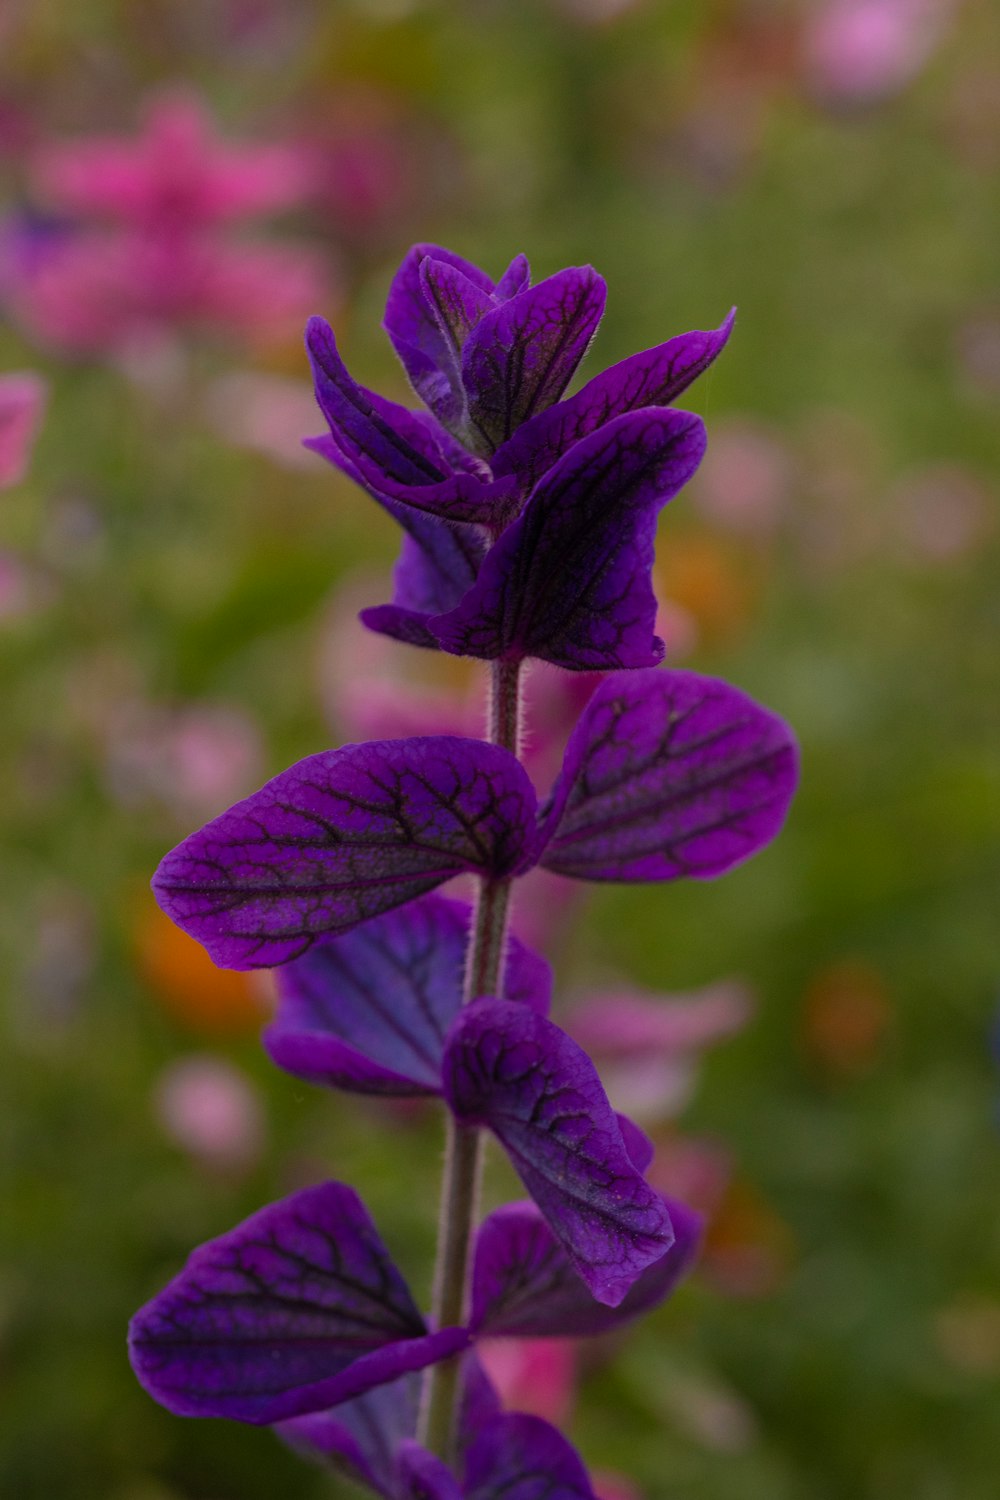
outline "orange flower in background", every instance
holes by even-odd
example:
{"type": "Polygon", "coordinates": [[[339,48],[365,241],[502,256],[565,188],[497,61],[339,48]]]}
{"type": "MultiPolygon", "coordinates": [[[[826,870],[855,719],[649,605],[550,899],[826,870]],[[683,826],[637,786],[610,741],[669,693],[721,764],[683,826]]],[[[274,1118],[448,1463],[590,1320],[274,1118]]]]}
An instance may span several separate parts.
{"type": "Polygon", "coordinates": [[[824,968],[813,979],[806,990],[802,1020],[802,1043],[810,1059],[819,1063],[831,1074],[844,1078],[852,1078],[867,1072],[878,1062],[888,1037],[892,1019],[892,1002],[884,979],[874,967],[862,960],[848,959],[824,968]]]}
{"type": "Polygon", "coordinates": [[[783,1282],[795,1258],[795,1240],[790,1228],[755,1186],[744,1181],[735,1181],[730,1184],[715,1215],[710,1220],[705,1238],[700,1267],[723,1292],[734,1297],[762,1297],[772,1295],[783,1282]]]}
{"type": "Polygon", "coordinates": [[[760,589],[759,566],[749,555],[708,535],[691,533],[674,537],[657,561],[655,572],[658,596],[683,609],[696,623],[699,636],[708,644],[717,644],[740,636],[751,622],[760,589]]]}
{"type": "Polygon", "coordinates": [[[150,900],[139,913],[134,928],[134,951],[137,970],[164,1011],[183,1028],[200,1036],[215,1038],[254,1035],[270,1015],[269,976],[216,968],[204,949],[166,917],[150,900]]]}

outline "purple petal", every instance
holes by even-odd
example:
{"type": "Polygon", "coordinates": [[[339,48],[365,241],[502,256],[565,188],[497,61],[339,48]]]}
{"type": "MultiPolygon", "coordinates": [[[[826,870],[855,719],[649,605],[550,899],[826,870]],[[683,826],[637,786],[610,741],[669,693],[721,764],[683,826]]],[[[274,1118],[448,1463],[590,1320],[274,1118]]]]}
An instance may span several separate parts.
{"type": "Polygon", "coordinates": [[[498,281],[494,290],[494,297],[499,302],[507,301],[524,291],[530,286],[530,268],[527,258],[524,254],[517,254],[498,281]]]}
{"type": "Polygon", "coordinates": [[[638,1172],[645,1174],[652,1162],[655,1154],[654,1144],[646,1132],[627,1116],[619,1112],[616,1116],[628,1157],[638,1172]]]}
{"type": "Polygon", "coordinates": [[[431,623],[444,650],[488,659],[535,656],[573,670],[647,667],[661,659],[664,645],[654,634],[656,602],[651,583],[657,512],[692,476],[705,449],[704,427],[699,417],[677,411],[652,409],[624,415],[577,443],[544,478],[521,514],[488,553],[475,583],[456,608],[431,623]]]}
{"type": "Polygon", "coordinates": [[[640,1274],[618,1307],[607,1307],[594,1299],[534,1203],[510,1203],[493,1212],[482,1224],[477,1235],[473,1275],[471,1327],[478,1336],[559,1337],[594,1336],[622,1326],[662,1303],[692,1266],[698,1250],[703,1227],[700,1216],[675,1200],[663,1199],[676,1237],[667,1252],[640,1274]]]}
{"type": "Polygon", "coordinates": [[[332,330],[323,319],[312,318],[307,328],[307,347],[313,370],[317,401],[331,428],[330,436],[306,439],[305,445],[342,470],[382,504],[388,501],[415,508],[433,516],[474,523],[497,520],[519,492],[514,479],[505,478],[493,484],[484,468],[474,472],[464,464],[460,472],[452,472],[447,454],[452,446],[439,440],[425,418],[356,384],[341,360],[332,330]]]}
{"type": "Polygon", "coordinates": [[[395,1500],[396,1453],[402,1443],[412,1438],[416,1428],[420,1396],[420,1381],[418,1375],[410,1374],[330,1409],[290,1419],[277,1425],[278,1434],[305,1456],[317,1459],[390,1500],[395,1500]]]}
{"type": "Polygon", "coordinates": [[[776,835],[784,820],[797,781],[797,748],[786,723],[728,684],[689,672],[654,670],[603,682],[595,691],[570,740],[546,818],[546,828],[554,831],[542,860],[548,868],[576,878],[607,881],[644,881],[715,877],[754,853],[776,835]]]}
{"type": "Polygon", "coordinates": [[[525,423],[496,452],[492,461],[493,474],[514,476],[526,494],[572,445],[622,413],[642,408],[672,406],[681,394],[709,367],[727,343],[735,318],[735,308],[716,331],[695,331],[678,336],[657,347],[638,353],[597,375],[578,392],[525,423]]]}
{"type": "Polygon", "coordinates": [[[224,967],[249,968],[283,964],[301,955],[322,935],[344,931],[427,892],[460,872],[478,872],[504,878],[533,862],[537,846],[534,828],[535,793],[523,768],[511,754],[483,742],[443,736],[353,744],[306,758],[192,835],[163,859],[152,885],[161,907],[224,967]]]}
{"type": "Polygon", "coordinates": [[[447,1329],[428,1335],[422,1318],[356,1192],[333,1181],[296,1194],[257,1213],[229,1233],[195,1250],[183,1271],[131,1321],[130,1356],[139,1381],[156,1400],[178,1415],[224,1417],[265,1425],[341,1402],[460,1351],[469,1340],[463,1329],[447,1329]]]}
{"type": "Polygon", "coordinates": [[[465,1450],[484,1427],[502,1412],[502,1404],[500,1396],[473,1349],[463,1356],[458,1436],[460,1444],[465,1450]]]}
{"type": "Polygon", "coordinates": [[[468,404],[469,421],[485,452],[493,452],[522,423],[559,400],[587,349],[604,311],[606,284],[590,266],[568,268],[507,301],[482,318],[465,341],[461,371],[468,404]]]}
{"type": "Polygon", "coordinates": [[[406,255],[390,287],[383,324],[415,390],[439,419],[448,425],[460,416],[463,404],[460,387],[449,378],[453,367],[448,343],[426,297],[421,278],[421,265],[429,257],[458,271],[483,293],[493,293],[493,283],[480,269],[449,250],[430,244],[417,244],[406,255]]]}
{"type": "Polygon", "coordinates": [[[492,295],[481,288],[462,271],[445,261],[427,257],[421,263],[419,272],[422,291],[440,331],[448,362],[449,381],[456,391],[461,390],[461,358],[463,346],[471,331],[485,314],[492,310],[495,305],[492,295]]]}
{"type": "Polygon", "coordinates": [[[414,1441],[407,1441],[402,1444],[397,1456],[397,1472],[396,1495],[399,1500],[462,1500],[463,1492],[452,1473],[442,1461],[414,1441]]]}
{"type": "Polygon", "coordinates": [[[405,507],[386,502],[386,507],[404,529],[403,545],[394,572],[394,599],[391,604],[367,608],[359,613],[362,622],[370,629],[414,645],[440,651],[440,646],[428,623],[431,618],[458,603],[474,582],[486,550],[485,542],[478,532],[466,527],[454,527],[430,519],[405,507]]]}
{"type": "Polygon", "coordinates": [[[445,1052],[443,1080],[447,1102],[462,1123],[487,1126],[497,1136],[561,1244],[596,1298],[615,1307],[644,1268],[664,1255],[674,1238],[664,1205],[630,1161],[619,1126],[588,1056],[551,1022],[522,1006],[486,999],[465,1008],[454,1023],[445,1052]]]}
{"type": "Polygon", "coordinates": [[[466,1463],[464,1500],[594,1500],[594,1493],[585,1468],[577,1453],[557,1429],[538,1417],[519,1414],[507,1414],[499,1417],[482,1432],[469,1450],[466,1463]]]}
{"type": "MultiPolygon", "coordinates": [[[[316,943],[305,956],[283,967],[277,974],[279,1005],[276,1018],[263,1034],[265,1046],[274,1063],[306,1081],[358,1092],[408,1096],[440,1093],[443,1040],[461,1006],[471,910],[466,904],[431,895],[362,925],[352,932],[316,943]]],[[[512,936],[507,949],[505,998],[547,1013],[553,980],[549,966],[512,936]]]]}

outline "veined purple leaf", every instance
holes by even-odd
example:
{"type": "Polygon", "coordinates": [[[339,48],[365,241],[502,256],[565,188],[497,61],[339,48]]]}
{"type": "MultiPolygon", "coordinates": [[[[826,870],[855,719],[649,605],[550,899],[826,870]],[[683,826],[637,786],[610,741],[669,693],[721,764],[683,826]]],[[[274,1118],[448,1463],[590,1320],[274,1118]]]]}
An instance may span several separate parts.
{"type": "Polygon", "coordinates": [[[573,1448],[557,1429],[536,1416],[506,1413],[485,1428],[470,1448],[467,1456],[464,1489],[465,1500],[594,1500],[594,1493],[584,1465],[573,1448]]]}
{"type": "Polygon", "coordinates": [[[530,285],[530,268],[527,258],[524,254],[517,254],[499,279],[494,290],[494,296],[498,302],[504,302],[526,290],[530,285]]]}
{"type": "Polygon", "coordinates": [[[455,609],[434,620],[431,627],[446,651],[488,659],[535,656],[571,670],[648,667],[663,657],[663,643],[654,634],[656,602],[651,583],[657,513],[694,474],[705,448],[704,427],[699,417],[669,409],[649,409],[620,416],[575,445],[543,478],[520,515],[487,554],[476,581],[455,609]]]}
{"type": "Polygon", "coordinates": [[[339,468],[381,503],[391,502],[458,522],[495,522],[520,492],[515,481],[507,476],[494,483],[484,465],[475,471],[466,464],[456,473],[449,462],[450,445],[442,428],[438,439],[425,415],[415,413],[356,384],[339,356],[333,331],[323,319],[313,317],[308,325],[306,343],[313,371],[317,401],[330,426],[330,435],[307,439],[304,445],[339,468]]]}
{"type": "Polygon", "coordinates": [[[603,314],[607,285],[591,267],[571,267],[518,294],[480,319],[465,341],[462,360],[462,377],[468,404],[469,423],[486,453],[494,451],[522,423],[559,400],[588,347],[603,314]]]}
{"type": "Polygon", "coordinates": [[[569,741],[562,770],[543,820],[549,840],[542,859],[547,868],[577,878],[607,881],[644,881],[715,877],[754,853],[776,835],[784,820],[797,781],[797,749],[786,722],[726,683],[685,671],[647,671],[603,682],[593,694],[569,741]]]}
{"type": "Polygon", "coordinates": [[[202,943],[221,966],[243,968],[277,965],[300,956],[322,935],[344,931],[417,897],[461,872],[487,873],[502,879],[535,862],[535,793],[523,768],[510,753],[479,741],[443,736],[353,744],[306,758],[189,837],[163,859],[153,883],[157,900],[168,915],[202,943]]]}
{"type": "Polygon", "coordinates": [[[494,284],[479,268],[450,251],[432,244],[417,244],[407,253],[390,287],[383,324],[415,390],[439,419],[448,425],[460,416],[463,403],[460,389],[451,380],[452,363],[448,343],[426,297],[421,279],[421,266],[428,258],[451,267],[462,274],[481,292],[492,294],[494,284]]]}
{"type": "Polygon", "coordinates": [[[640,1173],[645,1174],[652,1162],[655,1154],[654,1144],[646,1132],[627,1116],[617,1111],[616,1117],[628,1156],[633,1165],[640,1173]]]}
{"type": "Polygon", "coordinates": [[[133,1318],[130,1331],[130,1358],[140,1382],[155,1399],[178,1415],[223,1417],[267,1425],[344,1401],[460,1351],[469,1343],[464,1329],[445,1329],[431,1335],[356,1192],[332,1181],[266,1207],[233,1230],[195,1251],[181,1274],[133,1318]]]}
{"type": "Polygon", "coordinates": [[[523,1006],[485,999],[461,1010],[446,1045],[443,1073],[445,1097],[460,1123],[488,1127],[498,1138],[555,1235],[595,1298],[611,1307],[620,1303],[639,1274],[668,1250],[674,1236],[662,1201],[632,1164],[615,1117],[589,1057],[553,1023],[523,1006]]]}
{"type": "Polygon", "coordinates": [[[621,414],[642,408],[673,406],[681,394],[711,365],[727,343],[735,320],[735,308],[717,330],[685,333],[649,350],[635,354],[595,376],[581,390],[523,424],[495,453],[491,464],[495,476],[512,475],[526,494],[573,444],[621,414]]]}
{"type": "Polygon", "coordinates": [[[461,359],[463,346],[469,334],[483,316],[496,306],[493,296],[481,288],[462,271],[445,261],[427,257],[421,263],[419,272],[421,288],[440,331],[449,366],[449,378],[454,389],[461,390],[461,359]]]}
{"type": "Polygon", "coordinates": [[[279,1435],[305,1456],[318,1460],[390,1500],[395,1500],[396,1454],[401,1444],[413,1438],[416,1428],[420,1396],[419,1375],[410,1374],[390,1383],[377,1387],[354,1399],[329,1409],[290,1419],[277,1425],[279,1435]]]}
{"type": "Polygon", "coordinates": [[[641,1272],[618,1307],[608,1307],[595,1300],[534,1203],[510,1203],[491,1213],[477,1233],[473,1276],[471,1326],[476,1336],[549,1337],[593,1336],[621,1327],[664,1301],[691,1267],[696,1256],[703,1227],[700,1215],[672,1199],[663,1199],[676,1239],[663,1256],[641,1272]]]}
{"type": "MultiPolygon", "coordinates": [[[[317,942],[307,954],[278,970],[279,1007],[274,1021],[264,1033],[264,1045],[275,1064],[310,1082],[357,1092],[413,1096],[440,1093],[443,1040],[461,1006],[471,907],[431,894],[366,923],[351,932],[317,942]]],[[[551,996],[552,978],[548,964],[512,936],[507,949],[504,997],[546,1013],[551,996]]]]}
{"type": "Polygon", "coordinates": [[[462,1500],[463,1491],[449,1468],[437,1457],[433,1455],[415,1441],[409,1441],[402,1444],[397,1456],[397,1476],[396,1493],[399,1500],[462,1500]]]}
{"type": "Polygon", "coordinates": [[[386,502],[386,506],[404,528],[403,544],[394,572],[394,598],[392,603],[363,609],[359,617],[369,629],[417,646],[440,651],[437,639],[427,622],[441,611],[442,601],[448,600],[447,609],[458,602],[474,581],[487,547],[480,533],[472,528],[448,526],[406,507],[386,502]]]}

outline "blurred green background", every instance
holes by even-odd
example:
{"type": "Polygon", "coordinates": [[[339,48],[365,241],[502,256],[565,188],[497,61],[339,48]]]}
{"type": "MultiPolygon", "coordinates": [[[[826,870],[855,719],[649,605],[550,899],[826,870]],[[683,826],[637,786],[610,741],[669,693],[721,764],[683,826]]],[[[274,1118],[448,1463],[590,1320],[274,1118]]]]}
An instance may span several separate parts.
{"type": "MultiPolygon", "coordinates": [[[[1000,1468],[1000,1206],[995,1055],[1000,799],[996,485],[1000,462],[1000,13],[993,4],[895,6],[907,23],[837,47],[819,24],[829,6],[762,0],[283,3],[279,0],[91,0],[76,6],[25,2],[0,20],[0,211],[12,234],[43,210],[34,165],[44,145],[97,133],[135,134],[151,91],[185,83],[233,140],[296,142],[321,165],[319,189],[260,235],[309,248],[326,269],[329,313],[357,378],[405,401],[404,381],[378,323],[392,269],[413,239],[443,242],[496,274],[522,248],[538,276],[588,260],[609,280],[608,312],[585,372],[740,307],[732,344],[689,399],[709,422],[710,462],[663,518],[659,576],[685,663],[742,685],[792,721],[803,744],[803,788],[781,840],[719,883],[599,892],[552,952],[563,994],[605,982],[670,994],[738,975],[758,996],[749,1027],[705,1058],[695,1096],[661,1139],[710,1141],[727,1175],[702,1273],[618,1347],[587,1353],[571,1430],[592,1466],[626,1475],[649,1500],[994,1500],[1000,1468]]],[[[320,1095],[269,1067],[257,1043],[257,994],[240,981],[216,980],[154,920],[145,885],[162,852],[201,820],[293,760],[352,734],[336,716],[352,654],[339,637],[339,584],[364,569],[380,601],[397,536],[364,497],[293,444],[312,429],[298,324],[260,341],[173,325],[81,353],[38,331],[8,276],[0,369],[38,369],[52,386],[31,471],[0,506],[0,670],[3,800],[0,1302],[0,1494],[13,1500],[256,1500],[341,1493],[264,1431],[169,1417],[134,1382],[123,1351],[126,1320],[204,1240],[279,1193],[330,1173],[356,1185],[422,1295],[432,1251],[440,1121],[320,1095]],[[191,1060],[233,1086],[234,1140],[207,1150],[174,1116],[191,1060]]]]}

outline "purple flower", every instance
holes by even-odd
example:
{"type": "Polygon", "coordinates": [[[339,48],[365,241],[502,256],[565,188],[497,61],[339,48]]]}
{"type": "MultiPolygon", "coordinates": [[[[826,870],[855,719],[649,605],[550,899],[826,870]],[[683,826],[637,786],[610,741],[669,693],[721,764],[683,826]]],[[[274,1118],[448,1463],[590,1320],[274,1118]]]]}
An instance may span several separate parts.
{"type": "Polygon", "coordinates": [[[560,400],[596,329],[604,306],[605,284],[590,267],[567,269],[532,287],[526,261],[519,256],[496,285],[476,267],[440,247],[420,245],[408,254],[391,287],[384,325],[427,412],[411,411],[356,384],[344,365],[328,324],[313,318],[306,333],[318,401],[331,431],[307,443],[364,488],[406,531],[392,603],[362,612],[369,627],[414,644],[490,659],[536,657],[575,670],[648,666],[662,658],[662,644],[654,634],[655,603],[649,579],[656,515],[694,473],[705,447],[701,420],[670,405],[723,349],[734,315],[716,331],[685,334],[608,369],[567,400],[560,400]]]}
{"type": "MultiPolygon", "coordinates": [[[[344,1184],[329,1182],[276,1202],[194,1252],[179,1275],[131,1320],[130,1359],[141,1383],[162,1404],[179,1415],[224,1417],[259,1425],[274,1424],[341,1405],[470,1348],[477,1338],[535,1333],[547,1337],[585,1336],[617,1327],[666,1298],[692,1262],[700,1234],[700,1220],[681,1205],[660,1200],[678,1225],[675,1242],[639,1280],[618,1310],[596,1304],[563,1250],[531,1204],[511,1206],[486,1220],[477,1239],[473,1270],[474,1300],[468,1326],[430,1331],[357,1194],[344,1184]]],[[[291,1434],[315,1442],[315,1426],[290,1428],[291,1434]]]]}
{"type": "Polygon", "coordinates": [[[780,829],[798,777],[796,745],[785,723],[727,684],[691,673],[653,670],[606,680],[595,690],[572,736],[553,793],[541,810],[527,775],[514,756],[490,744],[447,736],[354,745],[308,757],[184,841],[163,860],[153,883],[159,904],[225,967],[248,968],[287,963],[327,934],[344,932],[467,871],[503,881],[539,865],[574,878],[602,881],[656,881],[717,876],[763,847],[780,829]]]}

